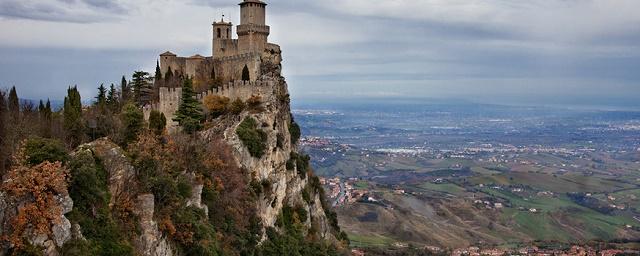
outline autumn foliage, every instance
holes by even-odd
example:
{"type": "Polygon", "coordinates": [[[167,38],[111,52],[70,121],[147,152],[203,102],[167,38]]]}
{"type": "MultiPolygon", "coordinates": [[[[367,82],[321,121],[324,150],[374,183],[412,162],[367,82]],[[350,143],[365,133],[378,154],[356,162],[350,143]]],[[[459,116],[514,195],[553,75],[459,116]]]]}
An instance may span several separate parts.
{"type": "Polygon", "coordinates": [[[6,192],[11,199],[23,201],[24,199],[27,203],[18,208],[18,212],[11,221],[13,229],[8,237],[3,238],[20,248],[23,244],[22,242],[24,237],[31,227],[34,234],[43,234],[47,235],[51,234],[51,225],[60,221],[62,210],[56,198],[67,194],[67,184],[66,180],[68,173],[67,169],[63,167],[61,162],[52,163],[47,161],[43,162],[31,167],[25,165],[25,158],[21,152],[16,157],[15,163],[20,163],[12,168],[7,175],[7,177],[2,185],[2,190],[6,192]]]}

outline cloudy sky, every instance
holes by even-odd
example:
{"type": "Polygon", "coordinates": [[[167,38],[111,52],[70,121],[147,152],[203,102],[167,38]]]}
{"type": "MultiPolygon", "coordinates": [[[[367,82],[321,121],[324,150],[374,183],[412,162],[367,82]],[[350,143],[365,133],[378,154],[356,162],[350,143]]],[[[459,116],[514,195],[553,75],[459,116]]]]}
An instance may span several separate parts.
{"type": "MultiPolygon", "coordinates": [[[[454,98],[485,102],[561,104],[640,104],[640,0],[631,0],[268,0],[268,22],[272,29],[270,41],[281,44],[285,60],[284,69],[294,100],[365,97],[372,98],[454,98]]],[[[239,14],[236,0],[0,0],[0,89],[15,85],[23,98],[62,98],[67,85],[77,84],[86,99],[100,83],[109,84],[137,69],[152,71],[159,53],[170,50],[180,55],[211,54],[210,22],[224,14],[237,25],[239,14]]]]}

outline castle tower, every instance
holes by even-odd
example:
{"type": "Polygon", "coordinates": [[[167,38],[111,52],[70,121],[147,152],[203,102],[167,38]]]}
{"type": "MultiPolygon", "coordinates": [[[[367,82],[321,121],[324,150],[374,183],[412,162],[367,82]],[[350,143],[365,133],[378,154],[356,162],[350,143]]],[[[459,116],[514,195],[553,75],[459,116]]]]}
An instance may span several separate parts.
{"type": "Polygon", "coordinates": [[[240,25],[237,26],[237,30],[239,45],[239,49],[241,53],[254,52],[261,52],[266,48],[268,37],[270,33],[270,27],[266,25],[266,3],[258,0],[244,0],[240,3],[241,11],[241,20],[240,25]]]}
{"type": "Polygon", "coordinates": [[[213,51],[212,49],[213,56],[223,56],[226,48],[227,48],[227,44],[231,41],[232,31],[232,22],[225,22],[223,17],[219,22],[215,22],[212,24],[213,28],[213,51]]]}

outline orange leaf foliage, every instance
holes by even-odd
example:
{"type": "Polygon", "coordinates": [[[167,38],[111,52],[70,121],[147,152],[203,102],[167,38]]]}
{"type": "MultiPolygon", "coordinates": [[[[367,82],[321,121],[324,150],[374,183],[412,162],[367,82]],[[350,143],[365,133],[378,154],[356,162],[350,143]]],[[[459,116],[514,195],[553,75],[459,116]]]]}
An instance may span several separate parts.
{"type": "Polygon", "coordinates": [[[7,192],[10,197],[16,200],[27,202],[19,207],[17,214],[11,221],[13,229],[7,240],[17,246],[22,246],[22,239],[29,227],[32,227],[35,234],[43,234],[47,235],[51,234],[51,227],[52,223],[59,223],[61,215],[62,209],[56,199],[56,195],[67,195],[67,184],[66,179],[68,172],[60,162],[53,163],[45,162],[32,167],[21,165],[16,166],[9,172],[6,180],[2,185],[2,189],[7,192]]]}

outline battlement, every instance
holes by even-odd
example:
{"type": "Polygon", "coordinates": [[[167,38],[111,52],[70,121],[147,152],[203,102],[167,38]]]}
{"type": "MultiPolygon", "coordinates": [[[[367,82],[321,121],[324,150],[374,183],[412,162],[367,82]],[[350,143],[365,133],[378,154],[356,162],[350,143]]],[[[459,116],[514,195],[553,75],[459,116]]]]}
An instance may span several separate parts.
{"type": "Polygon", "coordinates": [[[208,91],[202,93],[197,95],[196,98],[201,101],[208,95],[214,95],[223,96],[231,99],[232,100],[239,99],[245,101],[251,97],[251,96],[258,95],[262,96],[264,99],[270,97],[273,93],[273,89],[272,89],[275,85],[274,81],[267,81],[260,80],[256,81],[234,81],[208,91]]]}
{"type": "MultiPolygon", "coordinates": [[[[254,96],[260,96],[264,102],[270,102],[274,101],[277,90],[276,85],[276,81],[268,80],[259,80],[255,81],[235,81],[227,83],[221,86],[196,95],[195,98],[201,102],[209,95],[214,95],[226,97],[232,100],[238,99],[245,101],[254,96]]],[[[170,131],[179,125],[173,120],[178,109],[182,98],[182,88],[177,88],[159,87],[159,101],[153,104],[145,106],[143,110],[145,118],[148,119],[151,111],[156,110],[164,114],[167,120],[170,131]]]]}
{"type": "Polygon", "coordinates": [[[246,53],[229,56],[218,57],[214,57],[214,60],[219,61],[233,61],[251,59],[256,57],[260,55],[259,54],[249,52],[251,53],[246,53]]]}

